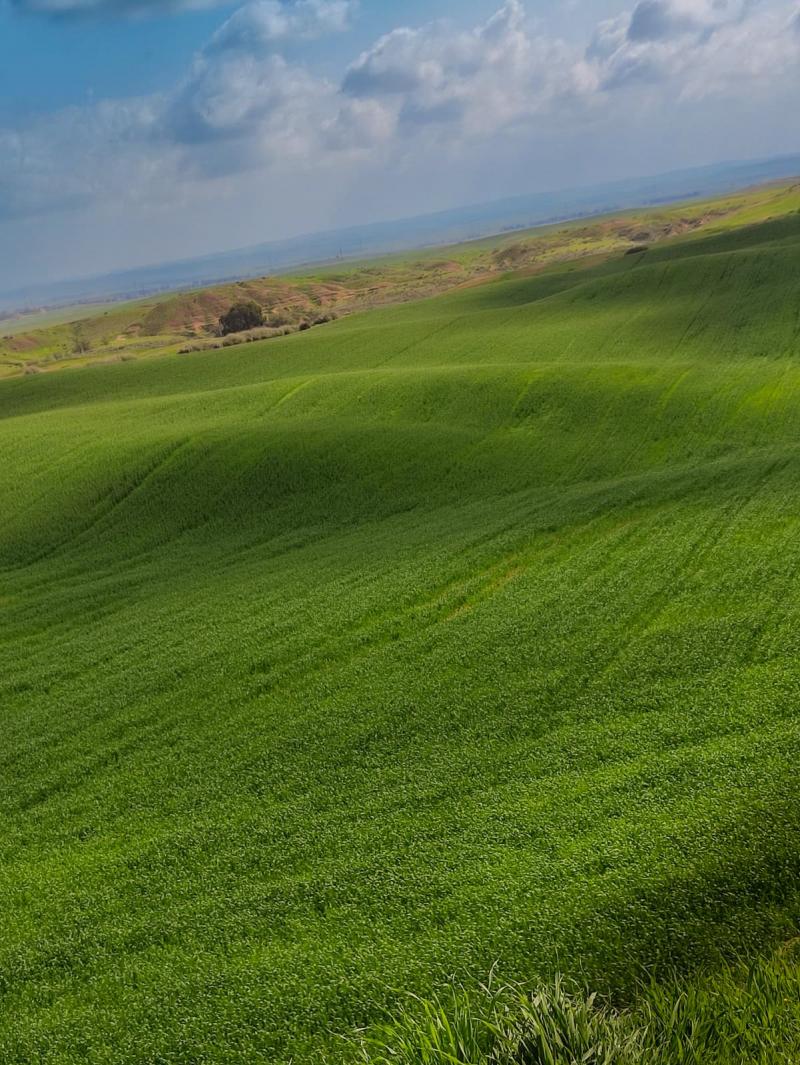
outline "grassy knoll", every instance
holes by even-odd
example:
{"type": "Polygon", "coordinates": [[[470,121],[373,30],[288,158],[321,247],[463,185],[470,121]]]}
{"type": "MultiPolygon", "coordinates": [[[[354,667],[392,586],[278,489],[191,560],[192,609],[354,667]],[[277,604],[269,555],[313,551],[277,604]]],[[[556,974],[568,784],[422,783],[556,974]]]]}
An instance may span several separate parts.
{"type": "Polygon", "coordinates": [[[800,668],[798,658],[800,563],[800,214],[682,239],[594,266],[519,276],[345,319],[308,333],[230,349],[8,380],[0,384],[0,709],[3,731],[0,782],[0,1060],[7,1063],[304,1062],[345,1053],[337,1034],[376,1020],[400,987],[428,995],[450,975],[484,974],[496,960],[505,979],[546,980],[560,969],[624,1000],[644,965],[689,970],[790,937],[800,862],[800,668]]]}

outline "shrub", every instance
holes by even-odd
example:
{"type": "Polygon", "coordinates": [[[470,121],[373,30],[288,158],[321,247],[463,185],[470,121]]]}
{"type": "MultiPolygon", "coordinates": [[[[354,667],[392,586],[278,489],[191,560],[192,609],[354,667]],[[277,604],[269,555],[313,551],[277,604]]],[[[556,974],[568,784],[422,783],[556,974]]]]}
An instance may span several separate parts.
{"type": "Polygon", "coordinates": [[[79,354],[87,353],[91,348],[91,344],[81,324],[75,323],[72,327],[72,353],[79,354]]]}
{"type": "Polygon", "coordinates": [[[220,319],[220,332],[222,336],[260,327],[265,323],[262,308],[254,301],[234,303],[220,319]]]}

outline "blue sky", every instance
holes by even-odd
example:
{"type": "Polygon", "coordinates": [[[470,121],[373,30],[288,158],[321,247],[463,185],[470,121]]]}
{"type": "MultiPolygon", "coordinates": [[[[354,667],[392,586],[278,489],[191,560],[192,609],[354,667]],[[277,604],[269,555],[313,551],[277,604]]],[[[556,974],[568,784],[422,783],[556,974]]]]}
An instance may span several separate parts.
{"type": "Polygon", "coordinates": [[[717,161],[800,151],[800,5],[797,0],[412,0],[251,0],[241,4],[198,0],[0,0],[0,240],[7,251],[0,262],[0,288],[177,258],[343,224],[397,216],[508,195],[717,161]]]}
{"type": "MultiPolygon", "coordinates": [[[[202,47],[222,21],[241,4],[225,2],[212,7],[146,17],[109,17],[109,11],[76,17],[42,17],[42,13],[26,14],[10,0],[0,0],[0,46],[3,55],[0,70],[0,115],[5,121],[67,104],[78,104],[103,96],[124,96],[163,90],[180,77],[196,51],[202,47]]],[[[420,25],[435,17],[450,17],[467,26],[489,17],[499,5],[495,0],[450,0],[437,4],[427,0],[406,0],[397,4],[383,0],[362,0],[358,18],[353,20],[345,42],[352,53],[356,53],[399,24],[420,25]]],[[[541,0],[530,8],[535,15],[544,16],[565,35],[583,32],[615,5],[596,0],[577,5],[541,0]]],[[[335,70],[345,41],[324,39],[311,46],[308,41],[303,44],[304,59],[335,70]]]]}

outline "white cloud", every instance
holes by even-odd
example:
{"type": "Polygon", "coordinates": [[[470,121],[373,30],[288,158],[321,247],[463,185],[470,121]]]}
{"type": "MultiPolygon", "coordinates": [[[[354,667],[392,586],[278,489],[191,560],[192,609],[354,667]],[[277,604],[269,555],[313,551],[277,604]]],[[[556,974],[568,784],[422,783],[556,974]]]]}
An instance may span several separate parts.
{"type": "Polygon", "coordinates": [[[323,110],[335,93],[334,87],[315,77],[302,67],[290,64],[280,55],[274,54],[261,58],[246,51],[198,59],[190,76],[169,102],[156,131],[161,138],[183,145],[199,147],[205,144],[220,144],[242,141],[271,155],[283,153],[293,144],[311,146],[323,110]]]}
{"type": "Polygon", "coordinates": [[[798,17],[795,4],[769,3],[764,0],[641,0],[630,12],[600,25],[585,55],[601,90],[612,91],[635,85],[662,85],[667,82],[679,96],[696,98],[725,92],[735,97],[762,87],[774,89],[789,80],[797,81],[800,64],[800,37],[792,31],[792,21],[798,17]]]}
{"type": "Polygon", "coordinates": [[[257,0],[239,9],[223,24],[195,60],[188,75],[167,102],[154,134],[163,140],[185,146],[188,160],[197,170],[218,174],[283,160],[296,162],[310,157],[321,142],[323,131],[335,119],[337,87],[299,65],[287,62],[275,49],[277,41],[288,38],[306,38],[344,29],[355,6],[348,0],[302,0],[290,6],[271,0],[257,0]]]}
{"type": "Polygon", "coordinates": [[[432,24],[421,29],[399,28],[383,37],[348,68],[343,83],[343,93],[356,100],[377,99],[393,111],[399,128],[434,126],[463,134],[481,134],[540,113],[580,91],[581,84],[575,56],[564,43],[530,33],[521,0],[508,0],[488,22],[471,32],[455,32],[445,24],[432,24]]]}
{"type": "Polygon", "coordinates": [[[237,11],[220,27],[205,50],[207,54],[232,51],[258,54],[271,47],[274,42],[289,39],[310,39],[327,33],[340,32],[347,28],[355,10],[355,0],[297,0],[290,4],[276,0],[254,0],[237,11]]]}
{"type": "MultiPolygon", "coordinates": [[[[0,130],[0,209],[6,218],[89,203],[185,199],[203,184],[245,173],[326,174],[379,157],[387,169],[411,155],[436,157],[446,147],[473,151],[477,144],[516,138],[523,144],[571,130],[577,138],[595,116],[613,127],[633,106],[651,108],[655,121],[678,100],[713,95],[733,101],[797,86],[800,69],[800,14],[796,5],[774,0],[642,0],[615,19],[601,24],[586,49],[543,35],[530,24],[521,0],[507,0],[491,19],[467,32],[442,23],[394,29],[352,61],[339,85],[280,55],[280,42],[344,29],[354,9],[350,0],[301,0],[289,6],[273,0],[254,0],[229,17],[199,54],[179,85],[163,96],[73,108],[30,123],[24,130],[0,130]]],[[[52,8],[68,0],[33,0],[52,8]]]]}
{"type": "Polygon", "coordinates": [[[632,41],[653,41],[674,39],[701,33],[740,19],[744,16],[748,7],[746,0],[640,0],[631,14],[628,29],[628,38],[632,41]]]}

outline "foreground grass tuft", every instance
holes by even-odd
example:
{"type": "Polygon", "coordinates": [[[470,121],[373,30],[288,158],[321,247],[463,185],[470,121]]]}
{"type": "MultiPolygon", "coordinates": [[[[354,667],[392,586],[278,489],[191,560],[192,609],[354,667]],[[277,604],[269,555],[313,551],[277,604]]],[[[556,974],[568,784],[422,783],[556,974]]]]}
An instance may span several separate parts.
{"type": "Polygon", "coordinates": [[[494,985],[491,980],[472,991],[460,983],[427,1000],[412,996],[408,1005],[385,1022],[359,1034],[355,1042],[355,1058],[368,1065],[745,1065],[790,1065],[800,1059],[800,971],[794,959],[782,953],[749,966],[729,966],[710,977],[646,985],[635,1007],[617,1010],[560,977],[532,992],[517,984],[494,985]]]}

